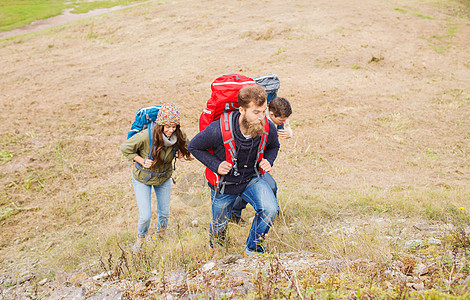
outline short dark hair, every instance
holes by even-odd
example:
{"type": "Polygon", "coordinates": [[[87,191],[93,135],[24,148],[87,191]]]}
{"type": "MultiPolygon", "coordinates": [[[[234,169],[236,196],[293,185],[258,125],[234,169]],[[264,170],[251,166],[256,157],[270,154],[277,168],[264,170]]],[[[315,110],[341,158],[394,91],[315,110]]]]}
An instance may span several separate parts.
{"type": "Polygon", "coordinates": [[[239,92],[238,95],[238,101],[239,107],[248,108],[249,104],[253,101],[256,106],[261,106],[265,103],[267,98],[265,90],[262,86],[255,84],[256,85],[251,85],[243,87],[239,92]]]}
{"type": "Polygon", "coordinates": [[[268,106],[269,111],[273,113],[275,117],[288,117],[291,115],[292,111],[289,101],[287,99],[280,97],[276,97],[275,99],[271,100],[268,106]]]}

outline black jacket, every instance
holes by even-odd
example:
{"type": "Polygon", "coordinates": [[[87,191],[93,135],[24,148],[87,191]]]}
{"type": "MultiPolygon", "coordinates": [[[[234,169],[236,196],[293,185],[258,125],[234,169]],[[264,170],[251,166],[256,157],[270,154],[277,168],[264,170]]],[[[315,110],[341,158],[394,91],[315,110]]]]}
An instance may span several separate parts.
{"type": "MultiPolygon", "coordinates": [[[[236,184],[226,185],[224,194],[239,194],[243,192],[251,178],[256,177],[255,164],[259,145],[261,137],[246,139],[241,132],[239,126],[239,121],[240,113],[236,112],[233,117],[232,130],[236,146],[238,162],[238,171],[240,175],[234,177],[233,170],[225,176],[225,181],[236,184]]],[[[221,162],[226,160],[226,157],[220,125],[220,120],[216,120],[210,124],[202,131],[197,134],[188,144],[188,148],[192,155],[212,171],[216,173],[221,162]],[[213,149],[213,156],[207,149],[213,149]]],[[[269,131],[268,138],[263,157],[269,161],[272,166],[277,156],[280,145],[278,139],[276,126],[269,120],[269,131]]]]}

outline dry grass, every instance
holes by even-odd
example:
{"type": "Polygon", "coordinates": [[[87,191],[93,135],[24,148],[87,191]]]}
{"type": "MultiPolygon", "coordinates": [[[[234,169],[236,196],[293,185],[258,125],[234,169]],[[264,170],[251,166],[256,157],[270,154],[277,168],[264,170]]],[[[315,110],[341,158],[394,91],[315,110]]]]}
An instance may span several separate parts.
{"type": "MultiPolygon", "coordinates": [[[[191,138],[196,132],[198,117],[209,95],[210,82],[221,74],[238,72],[253,76],[276,72],[283,82],[279,94],[290,100],[294,111],[291,118],[295,137],[281,144],[281,150],[272,173],[279,186],[280,213],[266,243],[276,253],[305,250],[343,259],[372,258],[378,262],[387,261],[403,244],[391,244],[382,238],[417,222],[440,223],[468,226],[469,192],[470,110],[468,35],[468,17],[453,18],[450,8],[410,0],[406,2],[407,11],[433,17],[432,20],[397,11],[394,2],[367,1],[363,7],[341,2],[320,2],[315,10],[307,0],[296,3],[235,2],[214,1],[213,5],[188,2],[156,3],[0,42],[0,55],[3,59],[0,75],[0,247],[2,270],[14,273],[18,262],[40,261],[32,271],[52,277],[55,270],[93,274],[118,265],[126,276],[145,277],[149,270],[192,269],[207,260],[207,230],[210,219],[209,194],[202,177],[203,167],[197,162],[178,162],[173,189],[170,228],[166,240],[156,245],[148,243],[143,260],[120,263],[123,250],[129,258],[128,245],[133,242],[137,218],[137,210],[130,180],[130,164],[122,159],[119,150],[137,108],[173,100],[182,112],[183,128],[191,138]],[[425,38],[445,35],[445,51],[434,51],[425,38]],[[199,227],[190,227],[192,220],[198,220],[199,227]],[[215,4],[225,9],[213,10],[215,4]]],[[[228,247],[216,250],[215,258],[241,252],[249,228],[231,225],[228,247]]],[[[332,279],[330,286],[349,280],[346,273],[346,278],[332,279]]],[[[250,218],[254,211],[248,208],[243,218],[250,218]]]]}

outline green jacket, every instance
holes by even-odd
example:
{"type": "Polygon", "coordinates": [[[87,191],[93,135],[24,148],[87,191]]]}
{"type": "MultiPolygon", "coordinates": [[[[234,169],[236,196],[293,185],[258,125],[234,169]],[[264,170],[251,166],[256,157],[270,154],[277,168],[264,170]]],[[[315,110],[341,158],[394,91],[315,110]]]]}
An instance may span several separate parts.
{"type": "MultiPolygon", "coordinates": [[[[157,165],[148,170],[152,172],[162,173],[166,171],[169,172],[161,177],[153,177],[144,183],[144,179],[148,174],[136,168],[134,163],[133,172],[133,177],[138,181],[148,185],[160,185],[171,177],[173,169],[172,168],[172,162],[175,158],[174,151],[174,146],[170,146],[162,149],[160,156],[163,160],[163,164],[157,165]]],[[[127,140],[119,147],[124,157],[131,161],[138,155],[144,158],[147,157],[150,150],[150,144],[148,132],[148,129],[144,129],[127,140]]],[[[186,134],[183,134],[187,144],[186,134]]]]}

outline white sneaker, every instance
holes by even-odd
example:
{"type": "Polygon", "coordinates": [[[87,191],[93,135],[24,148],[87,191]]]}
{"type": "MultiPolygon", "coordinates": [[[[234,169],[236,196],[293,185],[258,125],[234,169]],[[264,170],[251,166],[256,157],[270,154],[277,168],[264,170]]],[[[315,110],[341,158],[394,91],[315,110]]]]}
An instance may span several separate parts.
{"type": "Polygon", "coordinates": [[[141,235],[139,234],[138,233],[136,241],[132,247],[132,251],[135,253],[139,252],[141,249],[145,239],[145,235],[141,235]]]}
{"type": "Polygon", "coordinates": [[[251,250],[245,246],[244,251],[244,257],[247,258],[259,255],[260,255],[264,254],[262,252],[258,252],[251,250]]]}

